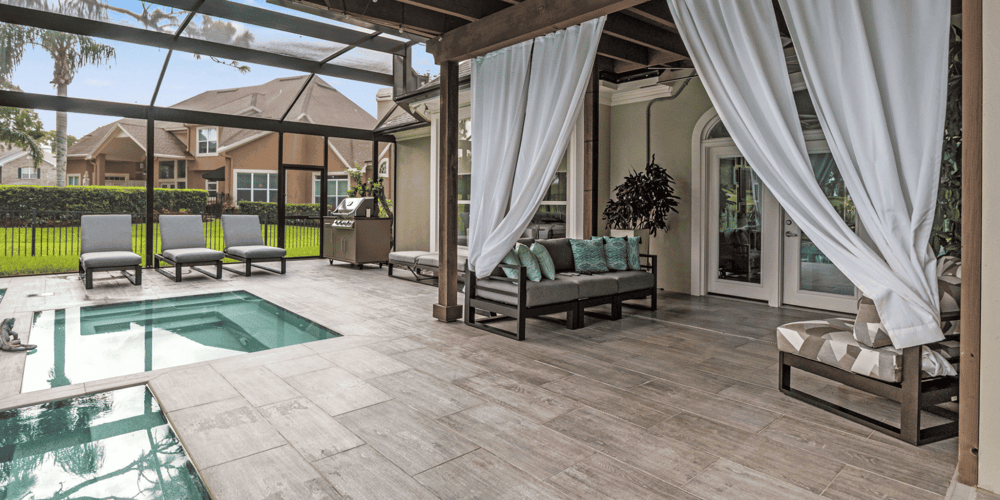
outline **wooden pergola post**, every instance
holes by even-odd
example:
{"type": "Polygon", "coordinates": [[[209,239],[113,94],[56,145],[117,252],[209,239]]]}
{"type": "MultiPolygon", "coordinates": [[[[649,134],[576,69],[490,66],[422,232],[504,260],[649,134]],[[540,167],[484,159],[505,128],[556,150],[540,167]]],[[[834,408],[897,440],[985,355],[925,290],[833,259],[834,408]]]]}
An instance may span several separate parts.
{"type": "Polygon", "coordinates": [[[457,300],[457,230],[458,208],[457,199],[459,103],[458,80],[458,63],[454,61],[445,61],[441,63],[440,88],[440,128],[438,149],[439,167],[438,181],[439,185],[438,235],[439,263],[438,288],[439,295],[438,302],[433,307],[433,316],[440,321],[451,322],[461,319],[462,309],[457,300]]]}
{"type": "Polygon", "coordinates": [[[583,139],[584,143],[583,154],[583,238],[588,239],[599,234],[599,217],[600,209],[598,205],[599,157],[599,94],[600,86],[598,65],[595,62],[584,99],[583,112],[583,139]]]}

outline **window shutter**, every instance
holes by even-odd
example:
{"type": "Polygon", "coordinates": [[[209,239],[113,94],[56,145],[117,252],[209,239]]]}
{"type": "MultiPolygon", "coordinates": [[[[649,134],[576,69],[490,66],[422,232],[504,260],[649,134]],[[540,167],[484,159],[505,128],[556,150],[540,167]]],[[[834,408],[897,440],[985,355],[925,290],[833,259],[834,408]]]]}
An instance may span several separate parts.
{"type": "Polygon", "coordinates": [[[19,179],[22,178],[22,168],[18,168],[18,177],[19,179]]]}

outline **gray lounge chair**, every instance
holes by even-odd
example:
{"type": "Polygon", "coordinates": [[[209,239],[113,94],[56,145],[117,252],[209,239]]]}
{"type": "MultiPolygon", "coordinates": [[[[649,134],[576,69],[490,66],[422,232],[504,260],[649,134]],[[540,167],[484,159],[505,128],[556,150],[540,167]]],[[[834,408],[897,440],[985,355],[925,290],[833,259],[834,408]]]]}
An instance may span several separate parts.
{"type": "Polygon", "coordinates": [[[93,271],[120,271],[133,285],[140,286],[142,274],[142,257],[132,252],[131,215],[86,215],[81,217],[80,237],[81,241],[81,255],[79,261],[79,274],[88,290],[93,288],[93,271]],[[134,276],[127,271],[134,270],[134,276]]]}
{"type": "Polygon", "coordinates": [[[182,281],[181,269],[185,266],[216,279],[221,279],[223,252],[207,248],[201,215],[160,215],[159,220],[159,226],[161,238],[161,254],[156,254],[154,258],[154,270],[178,282],[182,281]],[[204,265],[216,265],[215,275],[198,267],[204,265]],[[174,274],[160,268],[160,262],[166,262],[170,267],[174,267],[174,274]]]}
{"type": "Polygon", "coordinates": [[[264,245],[259,217],[255,215],[221,215],[224,236],[226,257],[243,262],[245,266],[245,271],[227,267],[223,269],[245,276],[250,276],[252,267],[284,275],[286,271],[286,249],[264,245]],[[255,262],[280,262],[280,269],[276,269],[259,265],[255,262]]]}

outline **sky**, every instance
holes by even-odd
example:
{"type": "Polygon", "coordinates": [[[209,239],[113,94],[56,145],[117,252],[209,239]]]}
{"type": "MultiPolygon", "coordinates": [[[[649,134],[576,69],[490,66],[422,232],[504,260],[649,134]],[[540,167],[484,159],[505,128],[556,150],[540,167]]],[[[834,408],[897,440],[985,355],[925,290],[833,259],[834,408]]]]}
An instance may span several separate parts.
{"type": "MultiPolygon", "coordinates": [[[[149,104],[168,50],[107,40],[97,40],[115,48],[116,58],[108,65],[82,67],[68,88],[68,96],[73,97],[145,105],[149,104]]],[[[294,71],[253,64],[249,73],[243,74],[236,69],[213,61],[206,57],[199,59],[190,53],[174,52],[156,102],[157,106],[169,106],[205,91],[263,84],[274,79],[302,75],[294,71]]],[[[53,61],[44,50],[29,47],[11,81],[26,92],[54,95],[56,91],[52,83],[53,61]]],[[[281,50],[299,50],[325,53],[326,47],[308,47],[312,40],[270,29],[235,23],[237,30],[248,30],[255,35],[254,47],[277,47],[281,50]]],[[[375,95],[381,86],[317,75],[372,115],[376,115],[375,95]]],[[[117,117],[95,115],[69,114],[68,133],[79,138],[105,124],[116,121],[117,117]]],[[[413,47],[414,67],[420,73],[438,74],[439,70],[421,44],[413,47]]],[[[334,21],[254,0],[237,0],[238,2],[332,24],[334,21]]],[[[137,0],[110,0],[108,4],[135,12],[142,7],[137,0]]],[[[37,111],[47,131],[55,129],[55,112],[37,111]]],[[[363,62],[368,54],[356,50],[346,53],[347,62],[363,62]]],[[[113,15],[111,20],[126,23],[127,19],[113,15]]],[[[381,56],[379,63],[388,61],[387,56],[381,56]]]]}

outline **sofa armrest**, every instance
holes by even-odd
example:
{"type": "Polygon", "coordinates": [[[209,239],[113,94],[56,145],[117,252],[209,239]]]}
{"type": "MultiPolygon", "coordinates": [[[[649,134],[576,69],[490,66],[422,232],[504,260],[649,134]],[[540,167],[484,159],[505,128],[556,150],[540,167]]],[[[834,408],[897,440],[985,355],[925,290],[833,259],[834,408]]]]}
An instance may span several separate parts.
{"type": "MultiPolygon", "coordinates": [[[[488,284],[485,288],[494,293],[515,297],[518,305],[526,303],[526,291],[527,279],[515,279],[504,276],[488,276],[484,278],[477,278],[466,262],[466,275],[467,297],[476,298],[476,289],[482,287],[482,283],[488,284]],[[496,282],[501,281],[515,284],[517,287],[517,294],[502,290],[488,287],[490,281],[496,282]]],[[[526,267],[519,264],[517,265],[500,263],[497,267],[505,269],[512,269],[518,271],[518,278],[526,277],[526,267]]]]}
{"type": "Polygon", "coordinates": [[[657,256],[652,254],[640,254],[640,259],[646,258],[646,263],[644,264],[641,263],[640,266],[643,269],[649,271],[653,274],[654,278],[654,288],[657,288],[657,256]]]}

